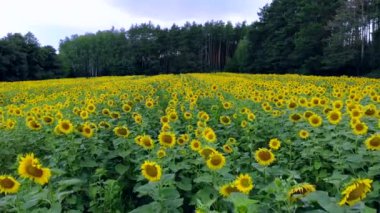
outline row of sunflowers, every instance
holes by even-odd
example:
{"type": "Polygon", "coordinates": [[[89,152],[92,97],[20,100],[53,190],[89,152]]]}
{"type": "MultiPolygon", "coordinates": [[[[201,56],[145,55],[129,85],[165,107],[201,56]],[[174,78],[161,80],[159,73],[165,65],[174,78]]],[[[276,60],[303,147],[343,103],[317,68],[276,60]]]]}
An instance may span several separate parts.
{"type": "Polygon", "coordinates": [[[324,77],[289,75],[255,75],[247,74],[216,73],[212,74],[198,74],[86,78],[0,83],[0,175],[0,211],[5,212],[67,212],[235,212],[378,212],[380,207],[380,81],[375,79],[343,77],[324,77]]]}

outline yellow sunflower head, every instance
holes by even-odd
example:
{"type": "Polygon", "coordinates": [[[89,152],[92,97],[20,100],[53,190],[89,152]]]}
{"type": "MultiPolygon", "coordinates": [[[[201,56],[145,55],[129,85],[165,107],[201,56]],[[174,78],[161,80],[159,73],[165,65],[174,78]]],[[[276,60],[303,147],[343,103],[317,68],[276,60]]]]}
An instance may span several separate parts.
{"type": "Polygon", "coordinates": [[[297,201],[301,198],[312,192],[313,192],[316,190],[314,185],[312,185],[308,183],[304,183],[293,186],[288,192],[288,199],[293,202],[297,201]]]}
{"type": "Polygon", "coordinates": [[[162,158],[166,156],[166,152],[165,149],[159,149],[156,154],[157,154],[158,159],[159,158],[162,158]]]}
{"type": "Polygon", "coordinates": [[[40,130],[42,127],[42,126],[38,121],[34,120],[31,120],[27,122],[27,125],[29,129],[36,131],[40,130]]]}
{"type": "Polygon", "coordinates": [[[145,161],[141,166],[141,171],[143,176],[147,179],[152,182],[161,180],[160,179],[162,174],[162,170],[160,165],[159,165],[155,162],[149,161],[145,161]]]}
{"type": "Polygon", "coordinates": [[[114,130],[113,130],[116,135],[120,137],[126,138],[128,137],[130,132],[129,133],[129,129],[125,126],[120,126],[122,127],[115,127],[114,130]]]}
{"type": "Polygon", "coordinates": [[[184,118],[187,120],[191,119],[192,117],[192,113],[190,112],[185,112],[184,114],[184,118]]]}
{"type": "Polygon", "coordinates": [[[132,108],[133,107],[129,104],[127,103],[122,106],[122,110],[125,112],[131,112],[132,108]]]}
{"type": "Polygon", "coordinates": [[[158,137],[159,141],[159,142],[162,146],[170,148],[174,146],[176,142],[175,134],[171,132],[161,132],[158,137]]]}
{"type": "Polygon", "coordinates": [[[253,188],[254,187],[252,177],[247,174],[240,174],[234,182],[234,184],[239,191],[245,194],[248,194],[253,188]]]}
{"type": "Polygon", "coordinates": [[[365,144],[367,149],[370,150],[379,151],[380,149],[380,134],[375,134],[373,135],[367,139],[366,138],[365,144]]]}
{"type": "Polygon", "coordinates": [[[19,189],[20,185],[20,183],[12,177],[7,175],[0,175],[0,193],[11,194],[17,193],[19,189]]]}
{"type": "Polygon", "coordinates": [[[218,152],[215,149],[208,146],[205,147],[201,149],[200,149],[199,153],[204,159],[208,159],[212,153],[218,152]]]}
{"type": "Polygon", "coordinates": [[[226,126],[231,124],[231,118],[228,116],[221,116],[220,119],[219,118],[221,124],[226,125],[226,126]]]}
{"type": "Polygon", "coordinates": [[[73,132],[74,128],[72,123],[68,120],[61,120],[58,124],[58,129],[60,133],[65,134],[69,134],[73,132]]]}
{"type": "Polygon", "coordinates": [[[256,117],[254,113],[250,112],[252,113],[248,113],[247,115],[247,119],[250,121],[256,120],[255,119],[256,117]]]}
{"type": "Polygon", "coordinates": [[[360,121],[352,125],[352,127],[354,134],[359,135],[363,135],[367,134],[368,128],[368,127],[364,122],[360,122],[360,121]]]}
{"type": "Polygon", "coordinates": [[[233,151],[232,147],[228,144],[224,144],[226,145],[223,145],[223,151],[228,154],[232,153],[233,151]]]}
{"type": "Polygon", "coordinates": [[[208,142],[212,142],[212,143],[216,141],[217,137],[213,129],[209,127],[205,128],[205,129],[202,134],[204,139],[208,142]]]}
{"type": "Polygon", "coordinates": [[[373,181],[374,180],[368,179],[355,179],[350,185],[346,186],[342,193],[343,197],[339,203],[340,206],[347,204],[351,206],[364,199],[369,191],[371,191],[372,186],[371,185],[373,181]]]}
{"type": "Polygon", "coordinates": [[[84,137],[89,138],[90,138],[94,135],[94,131],[91,127],[90,125],[86,124],[85,123],[82,127],[82,129],[81,133],[84,137]]]}
{"type": "Polygon", "coordinates": [[[334,125],[338,124],[341,121],[342,117],[342,113],[338,110],[333,110],[329,112],[328,111],[327,117],[329,122],[334,125]]]}
{"type": "Polygon", "coordinates": [[[306,130],[300,130],[298,134],[300,138],[305,139],[307,139],[309,136],[309,132],[306,130]]]}
{"type": "Polygon", "coordinates": [[[274,162],[275,161],[275,157],[273,153],[271,151],[266,148],[259,148],[255,153],[255,158],[258,163],[263,166],[268,166],[274,162]]]}
{"type": "Polygon", "coordinates": [[[89,115],[88,111],[84,110],[80,112],[80,117],[85,120],[86,119],[88,119],[89,115]]]}
{"type": "Polygon", "coordinates": [[[19,163],[18,170],[19,175],[24,178],[28,178],[34,181],[39,184],[43,185],[47,183],[48,183],[49,180],[51,176],[51,172],[49,168],[43,168],[37,158],[35,158],[33,153],[29,154],[25,154],[27,155],[20,157],[19,163]]]}
{"type": "Polygon", "coordinates": [[[275,138],[274,138],[270,140],[269,143],[269,147],[273,150],[278,150],[281,146],[281,141],[279,139],[275,138]]]}
{"type": "Polygon", "coordinates": [[[139,143],[138,144],[140,145],[145,149],[149,150],[154,148],[154,142],[152,138],[148,135],[143,135],[145,136],[141,136],[139,139],[139,143]]]}
{"type": "Polygon", "coordinates": [[[322,125],[322,118],[318,115],[316,114],[312,114],[314,115],[311,115],[308,119],[310,125],[314,127],[318,127],[322,125]]]}
{"type": "Polygon", "coordinates": [[[297,122],[301,120],[302,118],[302,116],[300,114],[296,113],[292,114],[289,116],[290,121],[295,122],[297,122]]]}
{"type": "Polygon", "coordinates": [[[220,153],[218,152],[213,152],[215,153],[211,153],[206,163],[207,163],[207,167],[211,169],[212,170],[217,170],[221,169],[225,165],[226,161],[225,157],[220,153]]]}
{"type": "Polygon", "coordinates": [[[199,140],[193,139],[190,144],[190,146],[191,150],[195,151],[199,151],[201,148],[201,142],[199,140]]]}
{"type": "Polygon", "coordinates": [[[42,119],[44,123],[48,124],[52,124],[54,122],[54,118],[50,116],[43,116],[42,119]]]}
{"type": "Polygon", "coordinates": [[[233,183],[228,183],[224,185],[219,189],[219,193],[224,197],[228,197],[231,193],[236,192],[240,192],[237,188],[235,184],[233,183]]]}

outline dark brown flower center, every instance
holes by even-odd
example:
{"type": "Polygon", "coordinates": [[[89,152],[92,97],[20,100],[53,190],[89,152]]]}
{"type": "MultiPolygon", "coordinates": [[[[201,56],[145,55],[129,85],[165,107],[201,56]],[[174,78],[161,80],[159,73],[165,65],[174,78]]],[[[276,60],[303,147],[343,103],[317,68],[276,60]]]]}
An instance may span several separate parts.
{"type": "Polygon", "coordinates": [[[260,151],[259,154],[259,158],[264,161],[267,161],[271,159],[271,156],[269,152],[267,151],[260,151]]]}
{"type": "Polygon", "coordinates": [[[159,174],[158,173],[156,166],[152,165],[147,165],[145,168],[146,173],[151,177],[155,177],[159,174]]]}
{"type": "Polygon", "coordinates": [[[8,189],[12,188],[15,184],[13,180],[12,182],[12,180],[8,178],[3,178],[5,179],[0,180],[0,186],[4,188],[8,189]]]}
{"type": "Polygon", "coordinates": [[[43,170],[36,167],[32,165],[28,165],[26,168],[27,173],[31,175],[32,176],[37,177],[41,177],[43,174],[43,170]]]}
{"type": "Polygon", "coordinates": [[[370,145],[374,147],[379,147],[380,145],[380,137],[375,137],[371,140],[370,141],[370,145]]]}

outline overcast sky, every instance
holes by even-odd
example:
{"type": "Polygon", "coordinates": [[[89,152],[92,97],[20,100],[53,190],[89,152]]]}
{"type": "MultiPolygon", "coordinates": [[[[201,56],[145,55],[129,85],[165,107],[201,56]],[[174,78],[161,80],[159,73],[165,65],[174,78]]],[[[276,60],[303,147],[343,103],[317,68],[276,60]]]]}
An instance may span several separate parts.
{"type": "Polygon", "coordinates": [[[4,37],[9,32],[19,32],[24,34],[30,31],[37,37],[42,45],[51,45],[57,48],[60,39],[62,39],[73,34],[83,34],[87,32],[94,32],[109,29],[113,26],[118,29],[122,27],[127,29],[133,24],[151,21],[164,27],[169,27],[174,23],[181,25],[187,21],[201,23],[211,20],[216,20],[231,21],[234,23],[241,22],[245,20],[249,23],[257,20],[257,12],[266,4],[271,2],[271,0],[0,0],[0,37],[4,37]]]}

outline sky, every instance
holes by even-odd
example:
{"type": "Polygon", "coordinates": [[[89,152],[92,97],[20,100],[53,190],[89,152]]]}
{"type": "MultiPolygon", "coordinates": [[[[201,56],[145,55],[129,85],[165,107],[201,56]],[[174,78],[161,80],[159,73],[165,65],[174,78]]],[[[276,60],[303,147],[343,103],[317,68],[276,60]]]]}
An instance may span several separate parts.
{"type": "Polygon", "coordinates": [[[271,0],[0,0],[0,38],[6,36],[8,32],[25,34],[29,31],[33,33],[37,38],[41,45],[51,45],[58,49],[59,40],[71,35],[110,29],[114,27],[117,29],[123,28],[127,29],[134,24],[145,23],[150,21],[156,25],[158,24],[163,27],[169,27],[174,23],[181,25],[187,21],[201,23],[211,20],[231,21],[232,23],[236,23],[246,21],[250,23],[258,19],[257,14],[264,5],[271,2],[271,0]]]}

